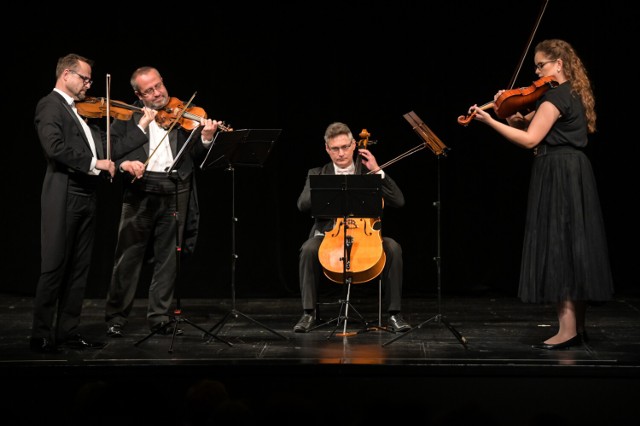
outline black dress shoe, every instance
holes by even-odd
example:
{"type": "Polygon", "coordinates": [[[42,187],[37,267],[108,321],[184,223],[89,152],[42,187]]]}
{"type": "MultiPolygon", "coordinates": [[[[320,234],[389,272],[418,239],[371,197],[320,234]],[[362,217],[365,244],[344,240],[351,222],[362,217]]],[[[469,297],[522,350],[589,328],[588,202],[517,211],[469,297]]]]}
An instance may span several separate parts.
{"type": "Polygon", "coordinates": [[[30,349],[35,352],[47,354],[56,354],[61,352],[53,343],[46,338],[36,338],[32,337],[30,340],[30,349]]]}
{"type": "Polygon", "coordinates": [[[306,333],[314,326],[316,322],[314,317],[312,314],[304,313],[298,322],[293,328],[294,332],[299,333],[306,333]]]}
{"type": "Polygon", "coordinates": [[[403,318],[400,314],[390,315],[388,323],[391,329],[395,332],[405,332],[411,329],[411,327],[403,318]]]}
{"type": "MultiPolygon", "coordinates": [[[[170,322],[162,322],[151,327],[151,331],[156,334],[163,335],[173,335],[174,333],[175,325],[170,322]]],[[[184,330],[177,328],[174,335],[182,335],[184,330]]]]}
{"type": "Polygon", "coordinates": [[[72,349],[78,350],[93,349],[101,349],[105,347],[107,343],[101,342],[94,342],[86,340],[83,336],[79,334],[75,334],[67,338],[67,340],[63,343],[65,347],[72,349]]]}
{"type": "Polygon", "coordinates": [[[112,338],[118,338],[123,337],[122,328],[123,327],[119,324],[113,324],[107,328],[107,335],[112,338]]]}
{"type": "Polygon", "coordinates": [[[539,344],[532,345],[532,348],[536,349],[553,350],[567,349],[571,347],[578,346],[582,345],[583,342],[580,333],[572,338],[566,341],[556,344],[548,344],[543,342],[539,344]]]}

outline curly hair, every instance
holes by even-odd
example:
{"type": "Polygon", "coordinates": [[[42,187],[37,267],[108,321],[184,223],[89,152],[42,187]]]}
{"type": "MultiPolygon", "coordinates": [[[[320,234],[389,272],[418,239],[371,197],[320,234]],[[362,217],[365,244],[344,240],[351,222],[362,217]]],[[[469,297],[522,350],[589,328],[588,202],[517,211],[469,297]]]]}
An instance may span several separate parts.
{"type": "Polygon", "coordinates": [[[572,92],[579,96],[584,107],[587,121],[588,132],[593,134],[596,130],[596,122],[595,101],[588,75],[583,63],[573,48],[568,42],[558,39],[551,39],[542,41],[536,45],[535,52],[540,52],[550,58],[562,59],[563,63],[563,69],[567,79],[571,82],[572,92]]]}

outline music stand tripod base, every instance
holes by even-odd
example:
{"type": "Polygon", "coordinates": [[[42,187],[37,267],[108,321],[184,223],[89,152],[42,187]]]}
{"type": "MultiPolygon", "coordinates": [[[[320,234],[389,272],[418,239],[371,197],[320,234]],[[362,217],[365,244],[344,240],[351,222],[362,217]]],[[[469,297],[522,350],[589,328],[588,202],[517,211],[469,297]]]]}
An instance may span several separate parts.
{"type": "Polygon", "coordinates": [[[335,335],[343,337],[357,335],[369,331],[368,322],[349,301],[347,298],[336,302],[341,304],[338,316],[311,328],[306,332],[310,332],[333,323],[337,323],[334,328],[327,337],[328,339],[335,335]],[[356,320],[363,325],[361,330],[348,332],[347,327],[348,321],[350,318],[348,315],[349,306],[355,312],[357,316],[356,320]],[[339,333],[335,333],[342,324],[343,328],[343,331],[339,333]]]}
{"type": "Polygon", "coordinates": [[[173,317],[165,324],[152,332],[148,335],[134,343],[134,346],[137,346],[156,334],[164,335],[165,330],[169,327],[173,326],[173,330],[171,342],[168,352],[173,354],[173,344],[179,328],[179,323],[186,323],[196,328],[210,336],[212,340],[215,339],[222,343],[226,343],[229,347],[234,346],[229,342],[215,335],[210,333],[205,329],[199,326],[188,319],[182,317],[180,311],[176,310],[173,317]]]}
{"type": "Polygon", "coordinates": [[[425,321],[398,336],[397,336],[382,344],[382,346],[386,346],[401,338],[405,337],[411,333],[421,328],[429,323],[434,322],[440,323],[445,325],[462,345],[463,345],[465,349],[468,349],[467,343],[467,339],[458,332],[441,314],[438,314],[425,321]]]}
{"type": "Polygon", "coordinates": [[[220,339],[217,335],[225,324],[231,319],[240,316],[247,320],[252,322],[257,325],[286,340],[288,340],[288,338],[275,330],[265,325],[253,318],[233,308],[229,312],[228,311],[220,321],[212,326],[207,333],[209,335],[213,338],[220,339]]]}

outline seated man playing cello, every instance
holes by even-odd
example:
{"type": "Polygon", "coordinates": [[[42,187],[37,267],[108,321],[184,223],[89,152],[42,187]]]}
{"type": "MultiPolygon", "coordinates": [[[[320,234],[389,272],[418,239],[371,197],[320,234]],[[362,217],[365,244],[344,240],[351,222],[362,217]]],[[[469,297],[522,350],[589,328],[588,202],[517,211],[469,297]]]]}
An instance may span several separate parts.
{"type": "MultiPolygon", "coordinates": [[[[370,172],[381,175],[383,201],[385,207],[402,207],[404,203],[404,195],[396,184],[378,165],[375,158],[369,150],[365,148],[358,148],[357,160],[353,160],[356,149],[356,142],[348,126],[338,121],[327,126],[324,137],[326,151],[332,161],[323,166],[310,169],[307,174],[306,182],[297,202],[298,209],[302,212],[311,212],[311,198],[310,175],[366,174],[370,172]]],[[[310,233],[310,238],[301,245],[299,257],[299,276],[302,302],[304,313],[294,328],[294,332],[305,333],[316,325],[317,288],[321,278],[323,269],[319,257],[319,250],[326,233],[334,228],[334,219],[316,218],[310,233]]],[[[412,328],[401,316],[401,303],[403,271],[402,247],[392,238],[382,236],[382,245],[386,260],[382,275],[384,290],[384,304],[389,315],[388,326],[393,332],[406,332],[412,328]]]]}

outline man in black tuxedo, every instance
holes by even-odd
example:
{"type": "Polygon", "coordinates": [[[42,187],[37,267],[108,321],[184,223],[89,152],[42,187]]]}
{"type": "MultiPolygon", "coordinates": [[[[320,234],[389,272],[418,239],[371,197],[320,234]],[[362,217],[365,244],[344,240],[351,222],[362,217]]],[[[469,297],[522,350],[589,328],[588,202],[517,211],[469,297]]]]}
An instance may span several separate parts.
{"type": "MultiPolygon", "coordinates": [[[[186,119],[180,124],[172,124],[184,107],[177,98],[170,98],[159,71],[153,67],[145,66],[134,71],[130,80],[131,86],[138,99],[134,105],[141,105],[158,111],[158,119],[149,125],[146,143],[116,162],[120,171],[126,173],[124,180],[125,188],[112,277],[107,296],[105,315],[108,336],[115,338],[121,337],[128,322],[148,247],[153,250],[153,271],[148,295],[147,322],[152,332],[160,334],[182,334],[170,312],[177,272],[177,255],[194,252],[199,220],[195,173],[195,165],[203,160],[218,128],[218,121],[199,117],[199,121],[186,119]],[[184,148],[188,140],[189,144],[177,164],[173,163],[178,153],[184,148]],[[173,171],[168,174],[173,165],[173,171]]],[[[111,127],[112,135],[127,136],[135,127],[135,119],[131,121],[115,120],[111,127]]]]}
{"type": "MultiPolygon", "coordinates": [[[[336,121],[328,126],[324,135],[325,149],[332,161],[323,166],[310,169],[308,171],[305,185],[297,201],[297,207],[302,212],[309,212],[311,208],[311,189],[309,176],[315,175],[361,174],[376,173],[381,175],[381,190],[385,207],[402,207],[405,201],[403,193],[394,181],[379,167],[373,154],[366,148],[356,149],[356,144],[348,125],[336,121]],[[357,159],[354,160],[354,154],[357,150],[357,159]]],[[[322,274],[322,267],[318,256],[321,243],[325,237],[325,233],[334,229],[335,219],[315,218],[309,237],[301,246],[299,256],[299,276],[302,302],[304,313],[294,327],[294,332],[303,333],[308,332],[316,323],[317,290],[322,274]]],[[[412,328],[401,315],[401,302],[403,271],[403,261],[401,245],[393,239],[385,236],[382,243],[386,259],[382,275],[382,280],[384,287],[386,309],[389,315],[388,322],[390,330],[397,332],[406,332],[412,328]]]]}
{"type": "MultiPolygon", "coordinates": [[[[78,113],[75,103],[84,100],[88,89],[91,85],[92,61],[76,54],[68,54],[58,60],[56,71],[56,84],[52,92],[42,98],[37,104],[34,122],[47,164],[41,195],[41,269],[34,302],[33,324],[30,345],[32,350],[43,353],[59,353],[58,344],[73,349],[86,349],[101,348],[105,344],[87,341],[78,331],[83,300],[89,272],[95,234],[96,190],[101,180],[100,175],[115,176],[115,164],[106,154],[106,134],[96,126],[89,126],[78,113]]],[[[132,133],[128,138],[113,142],[112,157],[116,158],[146,141],[142,128],[136,133],[132,133]]],[[[155,116],[155,111],[145,110],[139,125],[145,129],[155,116]]]]}

